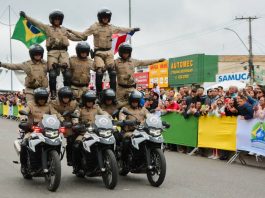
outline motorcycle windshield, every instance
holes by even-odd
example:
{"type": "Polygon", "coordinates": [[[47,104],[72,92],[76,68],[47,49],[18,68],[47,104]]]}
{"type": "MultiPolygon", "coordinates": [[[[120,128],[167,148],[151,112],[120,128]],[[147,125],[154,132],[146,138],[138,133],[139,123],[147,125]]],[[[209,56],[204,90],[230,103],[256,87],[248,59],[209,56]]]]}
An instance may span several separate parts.
{"type": "Polygon", "coordinates": [[[104,115],[96,115],[95,120],[95,126],[96,124],[97,128],[106,129],[113,129],[113,127],[112,120],[108,117],[110,116],[104,115]]]}
{"type": "Polygon", "coordinates": [[[150,128],[161,128],[162,130],[162,123],[161,118],[156,115],[152,114],[148,114],[145,122],[146,122],[147,127],[150,128]]]}
{"type": "Polygon", "coordinates": [[[56,115],[52,115],[44,114],[41,123],[43,126],[43,128],[54,130],[58,130],[60,126],[60,122],[57,118],[56,115]]]}

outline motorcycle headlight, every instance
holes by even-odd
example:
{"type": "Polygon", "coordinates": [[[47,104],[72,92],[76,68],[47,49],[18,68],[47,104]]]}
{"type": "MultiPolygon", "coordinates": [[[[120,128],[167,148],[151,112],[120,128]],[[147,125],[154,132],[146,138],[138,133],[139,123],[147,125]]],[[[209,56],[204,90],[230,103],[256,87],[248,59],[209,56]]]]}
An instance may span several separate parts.
{"type": "Polygon", "coordinates": [[[150,129],[149,132],[150,135],[156,137],[156,136],[160,136],[161,134],[161,129],[150,129]]]}
{"type": "Polygon", "coordinates": [[[55,138],[59,136],[59,134],[58,130],[53,130],[55,131],[50,130],[46,130],[48,131],[45,131],[45,136],[49,138],[55,138]]]}
{"type": "Polygon", "coordinates": [[[111,136],[112,134],[112,130],[99,130],[99,136],[106,138],[111,136]]]}

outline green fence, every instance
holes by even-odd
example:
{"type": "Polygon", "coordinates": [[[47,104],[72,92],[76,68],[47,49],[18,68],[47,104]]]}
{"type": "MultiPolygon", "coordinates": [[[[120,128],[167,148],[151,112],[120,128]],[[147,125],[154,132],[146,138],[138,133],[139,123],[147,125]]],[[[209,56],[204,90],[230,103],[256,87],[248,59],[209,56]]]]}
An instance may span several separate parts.
{"type": "Polygon", "coordinates": [[[3,105],[4,104],[0,103],[0,115],[3,115],[3,105]]]}
{"type": "Polygon", "coordinates": [[[164,140],[165,138],[165,143],[168,143],[182,145],[188,146],[197,147],[198,133],[198,118],[194,117],[190,117],[186,119],[181,115],[172,112],[162,116],[162,120],[163,120],[167,122],[172,126],[170,128],[166,130],[163,134],[164,140]]]}

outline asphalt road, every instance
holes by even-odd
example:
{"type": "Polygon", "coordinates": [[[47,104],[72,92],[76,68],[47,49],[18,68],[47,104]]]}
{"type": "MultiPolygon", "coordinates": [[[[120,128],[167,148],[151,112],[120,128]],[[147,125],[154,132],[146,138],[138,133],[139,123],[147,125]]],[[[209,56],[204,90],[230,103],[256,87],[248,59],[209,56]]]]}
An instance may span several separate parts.
{"type": "Polygon", "coordinates": [[[74,198],[89,197],[98,198],[96,197],[120,198],[127,197],[139,198],[146,197],[144,198],[168,197],[172,198],[181,197],[201,197],[205,198],[224,197],[248,197],[263,198],[265,194],[265,189],[264,185],[265,181],[265,169],[258,168],[247,166],[243,166],[238,163],[228,165],[224,162],[217,160],[212,160],[196,156],[189,156],[173,152],[166,152],[167,166],[167,174],[166,179],[161,187],[155,188],[150,186],[145,175],[140,175],[130,174],[126,177],[120,177],[117,187],[113,190],[107,190],[104,186],[101,178],[91,178],[81,179],[74,176],[70,167],[66,167],[65,158],[62,163],[62,175],[61,184],[58,190],[54,193],[47,191],[43,178],[35,178],[32,180],[24,180],[21,176],[18,165],[11,162],[18,159],[13,147],[13,142],[17,136],[17,122],[8,120],[0,119],[0,198],[17,198],[21,197],[30,198],[74,198]]]}

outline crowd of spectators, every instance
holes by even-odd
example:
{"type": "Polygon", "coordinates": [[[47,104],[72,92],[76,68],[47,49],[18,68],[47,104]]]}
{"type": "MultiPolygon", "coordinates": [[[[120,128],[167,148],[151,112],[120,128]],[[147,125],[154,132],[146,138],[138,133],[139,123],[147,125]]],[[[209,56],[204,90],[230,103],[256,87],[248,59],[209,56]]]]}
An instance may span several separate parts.
{"type": "Polygon", "coordinates": [[[168,112],[175,112],[181,114],[186,118],[193,116],[197,117],[206,115],[219,117],[224,116],[240,116],[240,118],[246,120],[254,118],[252,117],[263,119],[265,118],[265,87],[256,85],[257,86],[248,86],[244,89],[240,90],[235,86],[230,86],[228,90],[225,90],[220,86],[216,88],[211,88],[205,91],[203,87],[194,88],[196,87],[186,87],[188,86],[181,87],[177,90],[173,89],[166,90],[163,88],[159,88],[155,83],[153,89],[144,89],[140,86],[136,88],[143,93],[144,97],[142,104],[149,110],[154,110],[158,112],[158,114],[162,115],[168,112]]]}
{"type": "MultiPolygon", "coordinates": [[[[157,115],[163,115],[169,112],[175,112],[182,115],[187,119],[191,116],[199,117],[200,116],[214,116],[218,117],[227,116],[239,116],[240,119],[248,120],[254,118],[265,119],[265,87],[257,85],[253,86],[247,85],[244,89],[240,90],[235,86],[230,86],[227,91],[222,87],[210,88],[206,90],[202,87],[192,87],[184,86],[177,89],[170,89],[166,90],[162,88],[158,88],[157,84],[154,84],[154,89],[143,89],[140,85],[137,89],[143,93],[144,97],[144,101],[142,104],[149,110],[155,110],[157,115]]],[[[226,160],[229,156],[229,152],[228,152],[215,149],[210,151],[213,153],[209,155],[209,158],[226,160]]],[[[180,147],[180,152],[189,152],[194,148],[180,147]]],[[[203,148],[202,151],[201,155],[205,155],[203,148]]],[[[171,146],[175,145],[168,145],[171,146]]]]}
{"type": "MultiPolygon", "coordinates": [[[[2,108],[0,112],[0,116],[3,117],[13,119],[17,119],[17,117],[12,115],[12,114],[9,110],[8,114],[4,114],[3,109],[3,105],[7,105],[8,107],[19,106],[24,106],[26,105],[26,101],[25,94],[22,93],[24,92],[5,92],[1,93],[0,91],[0,102],[1,108],[2,108]]],[[[8,108],[11,109],[13,108],[8,108]]]]}

